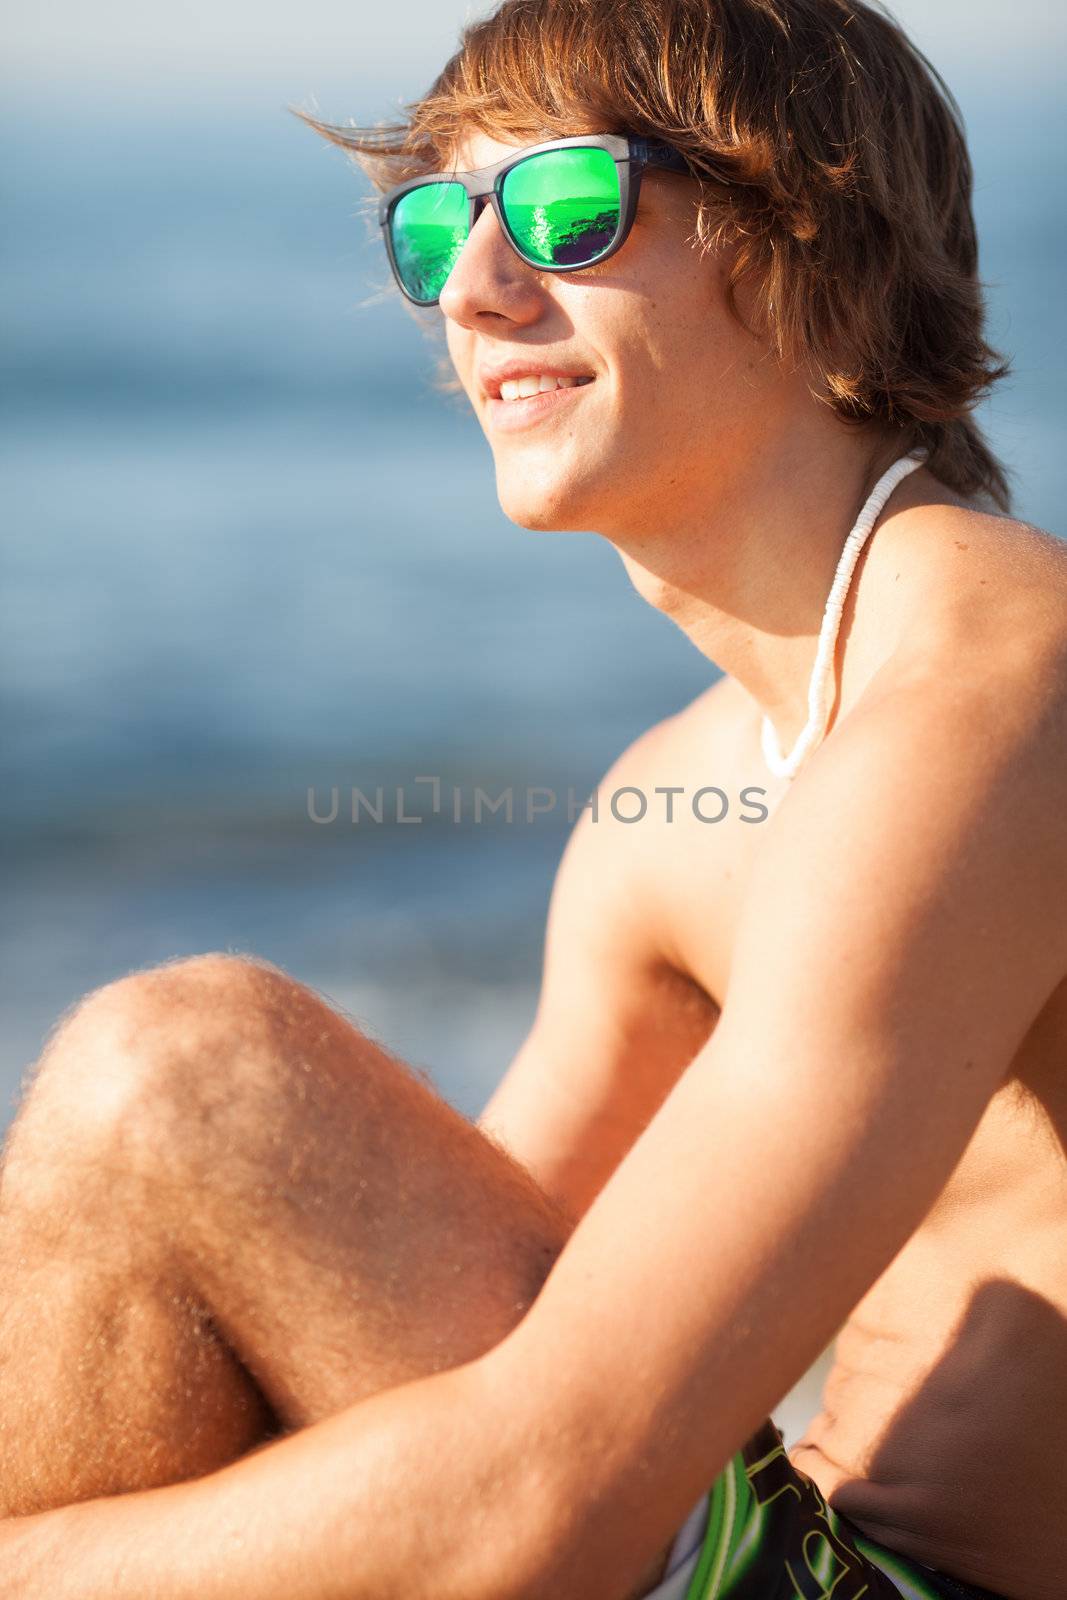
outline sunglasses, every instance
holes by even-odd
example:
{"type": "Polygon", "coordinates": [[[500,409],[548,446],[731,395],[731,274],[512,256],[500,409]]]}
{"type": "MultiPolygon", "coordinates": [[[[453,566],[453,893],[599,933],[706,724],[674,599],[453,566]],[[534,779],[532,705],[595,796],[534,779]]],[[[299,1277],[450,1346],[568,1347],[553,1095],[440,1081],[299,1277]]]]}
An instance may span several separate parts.
{"type": "Polygon", "coordinates": [[[633,136],[581,135],[527,147],[496,164],[473,171],[429,174],[406,181],[382,195],[379,218],[393,275],[406,298],[418,306],[435,305],[483,204],[488,199],[506,238],[522,261],[542,272],[579,271],[607,259],[624,244],[635,217],[642,173],[650,167],[689,174],[692,170],[683,156],[670,145],[633,136]]]}

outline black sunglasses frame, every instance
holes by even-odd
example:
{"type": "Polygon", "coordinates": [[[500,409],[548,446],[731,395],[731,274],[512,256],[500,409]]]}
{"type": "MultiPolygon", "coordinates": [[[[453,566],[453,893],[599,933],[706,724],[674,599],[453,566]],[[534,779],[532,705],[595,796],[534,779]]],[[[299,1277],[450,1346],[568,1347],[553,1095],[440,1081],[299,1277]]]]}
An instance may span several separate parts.
{"type": "Polygon", "coordinates": [[[540,272],[564,273],[582,271],[605,260],[621,248],[628,235],[636,213],[642,173],[650,167],[692,175],[692,169],[682,154],[669,144],[630,135],[593,134],[556,139],[525,148],[492,165],[472,171],[452,171],[420,175],[390,189],[382,197],[377,211],[390,265],[401,292],[412,303],[423,308],[438,305],[438,297],[424,301],[411,294],[404,285],[395,254],[391,225],[396,205],[409,192],[430,183],[460,183],[466,191],[469,201],[468,238],[483,204],[488,200],[506,239],[523,262],[540,272]],[[516,166],[547,151],[575,148],[604,149],[617,164],[620,190],[619,222],[613,239],[589,261],[578,264],[547,264],[526,254],[509,228],[502,201],[502,188],[505,178],[516,166]]]}

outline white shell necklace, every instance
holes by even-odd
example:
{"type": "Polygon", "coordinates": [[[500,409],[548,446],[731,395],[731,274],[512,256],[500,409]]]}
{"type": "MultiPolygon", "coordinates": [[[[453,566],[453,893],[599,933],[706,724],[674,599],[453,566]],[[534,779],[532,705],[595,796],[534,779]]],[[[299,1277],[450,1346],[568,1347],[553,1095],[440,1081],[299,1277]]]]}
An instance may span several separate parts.
{"type": "Polygon", "coordinates": [[[843,548],[825,608],[808,695],[809,714],[807,722],[788,756],[781,754],[775,729],[769,717],[763,716],[761,735],[762,752],[769,768],[777,776],[792,779],[806,756],[822,740],[835,692],[835,649],[844,606],[857,561],[889,497],[900,483],[926,461],[928,452],[920,449],[900,458],[876,484],[843,548]]]}

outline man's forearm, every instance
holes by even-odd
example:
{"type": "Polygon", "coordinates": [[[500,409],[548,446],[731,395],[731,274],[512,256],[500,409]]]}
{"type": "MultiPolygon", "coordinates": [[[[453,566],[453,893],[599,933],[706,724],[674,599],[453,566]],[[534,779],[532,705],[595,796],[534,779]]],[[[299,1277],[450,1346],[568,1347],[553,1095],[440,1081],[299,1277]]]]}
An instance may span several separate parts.
{"type": "Polygon", "coordinates": [[[8,1600],[245,1600],[377,1600],[392,1594],[439,1600],[503,1600],[538,1592],[537,1566],[552,1519],[544,1473],[527,1472],[516,1407],[498,1403],[478,1361],[389,1391],[194,1482],[102,1500],[0,1525],[0,1589],[8,1600]]]}

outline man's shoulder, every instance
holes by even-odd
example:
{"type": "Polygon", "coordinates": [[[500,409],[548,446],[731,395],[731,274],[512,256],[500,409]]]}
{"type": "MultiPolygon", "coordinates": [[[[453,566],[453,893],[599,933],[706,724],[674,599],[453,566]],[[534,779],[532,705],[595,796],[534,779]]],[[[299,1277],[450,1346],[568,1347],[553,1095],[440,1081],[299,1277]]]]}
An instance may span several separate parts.
{"type": "Polygon", "coordinates": [[[825,784],[845,784],[852,794],[874,799],[874,787],[890,784],[898,799],[943,779],[957,795],[979,786],[1003,796],[1037,785],[1043,793],[1067,803],[1067,615],[1057,620],[1034,594],[1024,605],[1009,603],[1006,623],[965,641],[946,640],[931,648],[891,660],[877,673],[864,694],[816,752],[794,786],[798,790],[825,784]]]}
{"type": "Polygon", "coordinates": [[[951,751],[961,784],[1007,756],[1024,758],[1053,782],[1067,767],[1067,541],[1030,523],[961,506],[919,507],[909,514],[908,526],[888,552],[884,593],[903,572],[907,615],[896,647],[827,740],[820,765],[828,765],[831,750],[843,761],[853,755],[859,764],[886,751],[892,760],[912,746],[918,754],[924,740],[951,751]]]}
{"type": "Polygon", "coordinates": [[[940,614],[945,595],[959,597],[970,623],[1003,621],[1007,615],[1033,621],[1040,629],[1067,629],[1067,540],[1035,524],[1016,517],[960,505],[939,504],[910,507],[893,519],[892,538],[887,541],[887,558],[897,582],[902,567],[918,587],[913,596],[918,610],[931,609],[940,614]]]}
{"type": "Polygon", "coordinates": [[[933,650],[888,665],[801,771],[771,825],[774,867],[781,875],[784,861],[820,852],[855,872],[865,858],[880,880],[892,880],[916,901],[937,902],[944,885],[946,926],[954,922],[953,904],[964,904],[963,883],[988,888],[985,917],[1007,912],[1011,903],[1067,957],[1061,910],[1067,889],[1067,621],[1035,593],[1009,596],[1007,622],[955,652],[933,650]]]}

